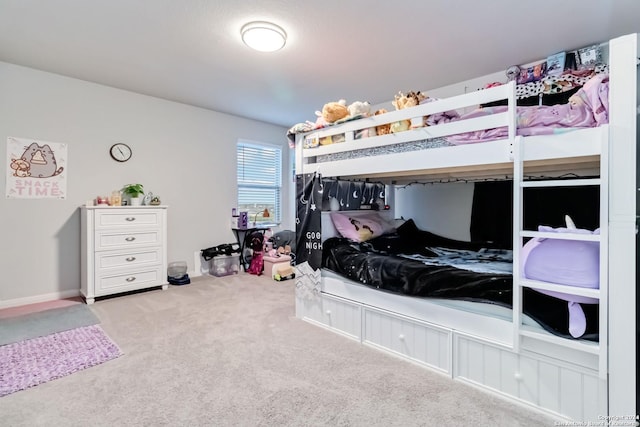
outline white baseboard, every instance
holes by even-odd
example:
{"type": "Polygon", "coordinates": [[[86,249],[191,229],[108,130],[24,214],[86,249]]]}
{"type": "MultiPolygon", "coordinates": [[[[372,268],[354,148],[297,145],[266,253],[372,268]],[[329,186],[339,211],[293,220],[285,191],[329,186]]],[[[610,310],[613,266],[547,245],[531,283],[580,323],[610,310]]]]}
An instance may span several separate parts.
{"type": "Polygon", "coordinates": [[[189,272],[190,277],[196,277],[209,274],[210,261],[206,261],[202,258],[201,251],[194,251],[194,271],[189,272]]]}
{"type": "Polygon", "coordinates": [[[0,309],[20,306],[56,300],[76,297],[81,295],[80,288],[76,290],[70,290],[38,295],[33,296],[0,301],[0,309]]]}

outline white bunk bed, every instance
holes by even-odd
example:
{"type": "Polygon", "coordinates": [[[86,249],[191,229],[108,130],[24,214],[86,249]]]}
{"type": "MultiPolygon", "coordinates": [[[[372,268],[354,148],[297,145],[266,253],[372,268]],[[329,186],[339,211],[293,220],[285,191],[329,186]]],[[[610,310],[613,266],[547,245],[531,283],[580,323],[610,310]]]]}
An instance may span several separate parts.
{"type": "Polygon", "coordinates": [[[612,39],[609,44],[609,124],[553,135],[516,137],[515,86],[509,84],[297,135],[296,148],[296,174],[319,173],[324,177],[385,179],[392,183],[407,180],[509,175],[514,179],[513,309],[494,313],[473,311],[461,304],[384,293],[348,280],[330,272],[322,271],[320,287],[314,290],[299,285],[296,294],[296,316],[366,344],[412,360],[450,376],[570,419],[601,421],[603,416],[632,416],[636,412],[635,285],[635,198],[636,148],[637,34],[612,39]],[[589,289],[529,281],[520,277],[520,251],[525,237],[559,238],[557,234],[522,230],[522,190],[527,186],[577,186],[600,185],[600,236],[562,235],[563,239],[600,241],[600,289],[589,289]],[[531,326],[522,313],[522,288],[531,287],[599,299],[599,342],[565,339],[531,326]],[[507,100],[508,108],[506,113],[356,140],[356,131],[399,120],[414,119],[441,112],[463,109],[498,100],[507,100]],[[332,160],[332,154],[434,138],[503,126],[508,128],[508,138],[489,142],[332,160]],[[531,172],[599,171],[599,178],[534,182],[524,180],[524,171],[531,172]],[[345,134],[345,142],[305,149],[305,140],[345,134]]]}

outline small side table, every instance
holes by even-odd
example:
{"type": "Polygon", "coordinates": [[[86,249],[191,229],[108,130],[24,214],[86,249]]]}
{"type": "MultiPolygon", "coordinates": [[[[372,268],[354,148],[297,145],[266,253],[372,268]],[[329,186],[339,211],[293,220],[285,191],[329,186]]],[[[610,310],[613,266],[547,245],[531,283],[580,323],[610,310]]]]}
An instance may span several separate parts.
{"type": "Polygon", "coordinates": [[[261,232],[264,235],[265,232],[271,228],[269,227],[251,227],[247,228],[231,228],[236,238],[236,242],[240,247],[240,260],[243,270],[246,271],[248,267],[248,262],[245,256],[246,239],[252,232],[257,231],[261,232]]]}

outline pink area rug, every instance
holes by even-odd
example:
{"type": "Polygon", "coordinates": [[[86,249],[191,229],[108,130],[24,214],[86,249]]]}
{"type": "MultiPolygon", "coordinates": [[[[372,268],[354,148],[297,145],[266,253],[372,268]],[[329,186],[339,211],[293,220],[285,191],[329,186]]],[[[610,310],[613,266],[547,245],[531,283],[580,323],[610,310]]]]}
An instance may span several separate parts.
{"type": "Polygon", "coordinates": [[[0,346],[0,397],[44,383],[105,362],[123,355],[118,347],[105,333],[99,325],[91,325],[45,336],[0,346]]]}

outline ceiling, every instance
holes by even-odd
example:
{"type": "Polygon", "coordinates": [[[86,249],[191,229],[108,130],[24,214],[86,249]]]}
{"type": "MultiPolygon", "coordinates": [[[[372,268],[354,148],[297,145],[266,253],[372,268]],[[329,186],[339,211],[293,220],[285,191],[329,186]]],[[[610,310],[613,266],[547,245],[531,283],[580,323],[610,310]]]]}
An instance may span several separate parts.
{"type": "Polygon", "coordinates": [[[618,36],[640,31],[640,1],[636,0],[563,0],[514,1],[510,0],[409,0],[374,2],[367,0],[326,0],[322,2],[283,0],[0,0],[0,60],[109,86],[288,127],[297,122],[316,119],[314,113],[326,102],[345,98],[349,103],[358,100],[377,104],[391,100],[397,91],[426,90],[493,73],[512,65],[533,62],[554,53],[602,42],[618,36]],[[283,27],[289,33],[286,48],[271,54],[249,50],[240,40],[240,26],[252,20],[269,20],[283,27]]]}

